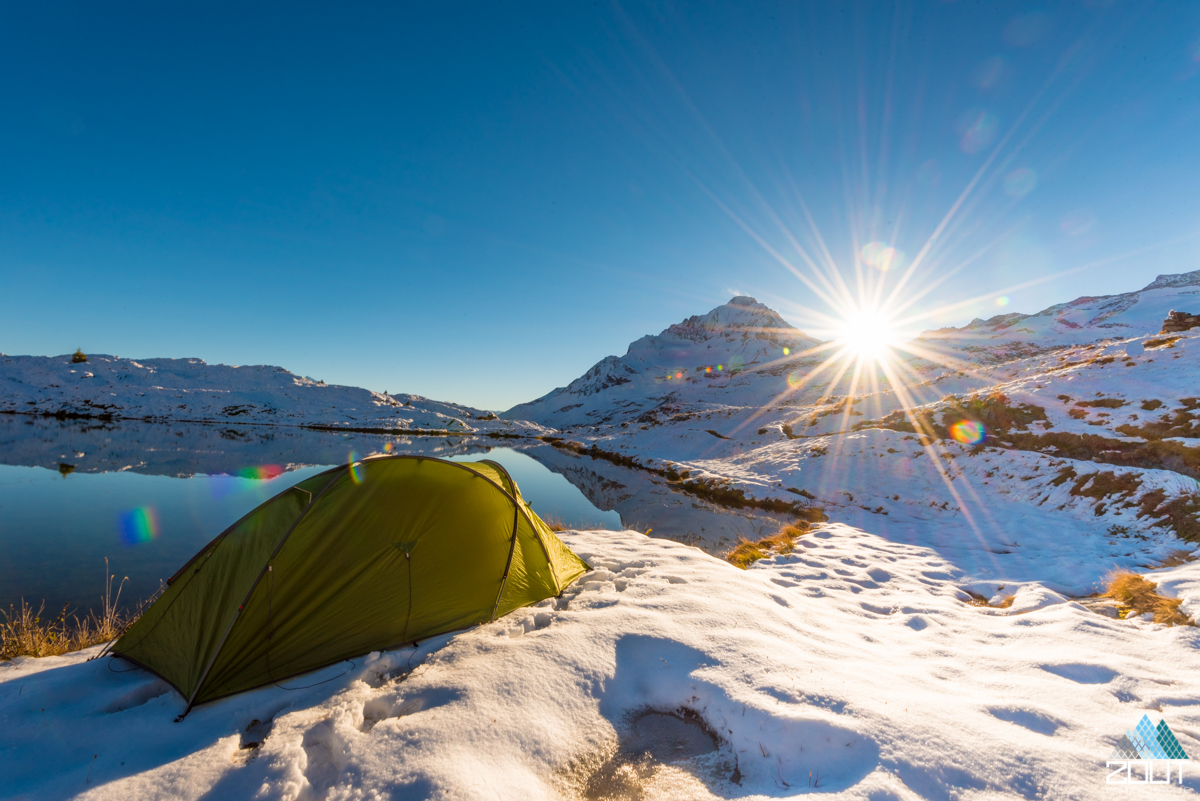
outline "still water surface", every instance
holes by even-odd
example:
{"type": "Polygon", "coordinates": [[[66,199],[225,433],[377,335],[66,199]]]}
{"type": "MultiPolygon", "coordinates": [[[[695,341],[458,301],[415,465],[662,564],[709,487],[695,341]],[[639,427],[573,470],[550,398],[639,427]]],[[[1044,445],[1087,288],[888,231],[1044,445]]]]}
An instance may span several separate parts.
{"type": "Polygon", "coordinates": [[[0,414],[0,610],[24,600],[56,612],[66,603],[81,611],[97,607],[102,590],[106,556],[117,579],[128,576],[121,601],[133,603],[152,594],[165,579],[213,537],[263,501],[323,469],[387,449],[467,461],[489,458],[505,465],[536,512],[577,528],[620,530],[628,526],[718,552],[741,536],[757,536],[780,522],[769,515],[723,510],[682,494],[655,477],[530,441],[514,442],[513,447],[493,447],[495,440],[347,434],[278,427],[56,420],[0,414]]]}

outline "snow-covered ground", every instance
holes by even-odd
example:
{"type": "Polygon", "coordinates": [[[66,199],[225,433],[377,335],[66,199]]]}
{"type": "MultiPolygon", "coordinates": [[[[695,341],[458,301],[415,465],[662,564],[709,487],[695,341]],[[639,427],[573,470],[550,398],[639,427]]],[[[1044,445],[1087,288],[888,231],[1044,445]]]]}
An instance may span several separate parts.
{"type": "MultiPolygon", "coordinates": [[[[902,543],[846,525],[828,523],[800,539],[795,553],[761,561],[745,572],[683,545],[625,532],[564,532],[563,539],[596,569],[562,595],[496,622],[407,650],[375,654],[287,684],[308,689],[265,688],[199,707],[177,724],[184,701],[155,678],[118,661],[85,661],[90,652],[42,660],[21,659],[0,668],[0,796],[7,798],[590,798],[635,787],[623,797],[690,799],[779,797],[814,792],[842,798],[1107,798],[1104,759],[1148,708],[1166,717],[1186,751],[1200,752],[1200,629],[1105,618],[1038,585],[1013,585],[1018,597],[1008,610],[968,605],[964,571],[933,549],[902,543]],[[646,743],[648,729],[668,735],[653,759],[621,765],[619,742],[646,743]],[[715,739],[681,719],[647,712],[676,713],[701,722],[715,739]]],[[[1153,574],[1183,598],[1190,614],[1200,611],[1200,566],[1190,565],[1153,574]]],[[[1200,777],[1185,768],[1183,786],[1152,788],[1159,797],[1189,796],[1200,789],[1200,777]]]]}
{"type": "Polygon", "coordinates": [[[282,367],[210,365],[199,359],[126,359],[105,355],[88,355],[86,362],[73,363],[71,355],[49,357],[0,355],[0,412],[172,421],[200,421],[400,430],[447,431],[453,433],[482,433],[541,434],[545,429],[522,421],[498,420],[493,413],[407,394],[387,395],[359,388],[327,384],[290,373],[282,367]]]}
{"type": "MultiPolygon", "coordinates": [[[[794,364],[781,355],[718,377],[682,368],[666,380],[659,364],[645,367],[623,384],[584,386],[586,375],[567,389],[512,411],[549,425],[569,422],[565,438],[677,476],[675,483],[741,490],[754,499],[794,502],[809,498],[833,518],[900,541],[931,547],[980,580],[999,578],[1041,581],[1061,592],[1082,595],[1097,590],[1108,571],[1156,564],[1173,551],[1193,549],[1180,538],[1196,515],[1170,517],[1168,508],[1200,500],[1200,330],[1169,336],[1155,334],[1170,309],[1195,310],[1200,299],[1200,271],[1159,278],[1141,291],[1103,298],[1084,298],[1031,315],[1012,314],[926,335],[957,360],[945,365],[913,357],[907,389],[901,393],[885,381],[861,381],[854,395],[830,395],[832,387],[815,383],[792,390],[784,369],[794,364]],[[962,445],[949,436],[952,423],[977,416],[979,403],[991,404],[985,439],[977,445],[962,445]],[[580,412],[604,408],[612,413],[593,426],[577,423],[580,412]],[[578,394],[579,410],[546,410],[578,394]],[[919,435],[910,414],[941,428],[919,435]]],[[[746,352],[779,339],[777,315],[743,298],[632,345],[625,366],[649,364],[645,352],[683,359],[734,343],[746,352]]]]}
{"type": "MultiPolygon", "coordinates": [[[[78,655],[0,665],[0,797],[372,798],[777,797],[816,791],[863,799],[1106,798],[1104,762],[1121,736],[1148,711],[1168,721],[1186,751],[1200,755],[1200,629],[1109,618],[1090,596],[1116,568],[1146,574],[1193,619],[1200,614],[1200,562],[1193,561],[1200,499],[1200,330],[1166,338],[1155,333],[1169,309],[1200,313],[1200,271],[1159,278],[1145,289],[924,334],[917,344],[950,359],[909,358],[909,385],[900,392],[878,372],[856,385],[801,380],[819,360],[812,339],[757,302],[744,297],[633,343],[625,357],[609,357],[568,386],[507,412],[503,419],[449,404],[314,384],[277,368],[209,367],[197,361],[113,362],[102,393],[91,362],[0,358],[0,409],[111,414],[151,419],[223,420],[554,435],[559,451],[534,440],[512,442],[570,478],[601,508],[646,512],[645,527],[716,550],[739,534],[770,533],[770,515],[716,510],[703,496],[738,489],[754,500],[818,504],[832,520],[800,539],[794,553],[774,556],[741,571],[695,548],[627,532],[565,532],[563,539],[597,569],[559,598],[456,636],[330,668],[289,687],[331,679],[307,690],[263,689],[201,707],[175,725],[183,701],[154,678],[78,655]],[[986,438],[972,446],[950,438],[953,422],[987,419],[986,438]],[[647,763],[621,755],[644,745],[657,755],[647,763]]],[[[1200,780],[1186,768],[1184,785],[1152,788],[1160,796],[1195,794],[1200,780]]],[[[27,443],[37,462],[54,456],[27,443]]]]}

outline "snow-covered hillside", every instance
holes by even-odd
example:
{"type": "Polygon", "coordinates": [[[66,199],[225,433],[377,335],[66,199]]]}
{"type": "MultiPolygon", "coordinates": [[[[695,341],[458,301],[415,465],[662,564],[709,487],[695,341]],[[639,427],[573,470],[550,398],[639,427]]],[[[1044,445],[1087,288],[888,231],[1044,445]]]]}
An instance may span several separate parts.
{"type": "MultiPolygon", "coordinates": [[[[170,723],[185,702],[159,681],[138,671],[120,675],[81,655],[0,665],[0,797],[515,798],[767,798],[820,792],[851,799],[1109,798],[1104,761],[1144,714],[1167,721],[1188,754],[1200,754],[1200,629],[1116,616],[1112,602],[1095,596],[1114,569],[1146,575],[1193,620],[1200,606],[1200,331],[1156,334],[1170,309],[1200,313],[1200,272],[1160,277],[1144,290],[928,333],[919,342],[954,359],[908,358],[901,387],[876,370],[858,385],[807,379],[818,359],[799,355],[816,344],[761,304],[744,297],[632,344],[625,357],[606,359],[568,386],[505,414],[564,430],[514,444],[569,478],[595,502],[670,537],[719,551],[741,533],[767,534],[792,511],[830,519],[744,571],[694,548],[629,532],[563,532],[563,539],[596,569],[558,598],[466,632],[325,669],[316,675],[201,706],[179,724],[170,723]]],[[[377,414],[414,415],[365,390],[337,389],[356,421],[318,405],[298,416],[355,426],[377,414]]],[[[411,401],[431,413],[427,427],[492,424],[461,408],[411,401]]],[[[1189,766],[1180,785],[1150,789],[1166,797],[1200,792],[1200,779],[1189,766]]],[[[262,405],[303,378],[276,378],[253,414],[271,420],[262,405]]],[[[306,399],[336,388],[303,386],[306,399]]]]}
{"type": "Polygon", "coordinates": [[[534,420],[555,428],[629,421],[655,409],[662,413],[675,403],[718,401],[728,395],[744,401],[747,388],[752,392],[759,382],[738,376],[754,367],[762,374],[785,375],[787,370],[781,368],[791,354],[800,354],[820,343],[784,321],[777,313],[749,297],[739,296],[703,315],[691,317],[655,335],[648,335],[632,343],[623,357],[607,356],[578,379],[536,400],[507,410],[502,416],[513,420],[534,420]]]}
{"type": "Polygon", "coordinates": [[[274,366],[210,365],[199,359],[148,359],[139,361],[104,355],[89,355],[86,362],[72,363],[72,356],[46,357],[0,355],[0,413],[71,415],[164,421],[228,422],[354,428],[428,430],[457,432],[539,433],[540,429],[520,421],[499,420],[489,412],[406,394],[386,395],[355,387],[328,385],[274,366]]]}
{"type": "Polygon", "coordinates": [[[1059,304],[1032,315],[1014,313],[999,315],[986,320],[976,319],[963,328],[948,328],[925,332],[917,340],[921,345],[938,351],[969,357],[976,361],[1001,361],[1071,345],[1091,343],[1105,339],[1123,340],[1158,333],[1170,310],[1200,312],[1200,270],[1181,274],[1160,275],[1142,290],[1110,296],[1082,297],[1068,303],[1059,304]]]}
{"type": "MultiPolygon", "coordinates": [[[[151,799],[250,798],[281,799],[763,799],[818,793],[842,799],[1110,799],[1104,763],[1122,736],[1146,714],[1165,718],[1188,753],[1200,753],[1200,629],[1106,618],[1038,585],[1011,584],[1014,602],[1004,609],[973,605],[967,590],[991,594],[997,587],[969,582],[961,567],[935,550],[830,523],[800,538],[796,552],[763,560],[744,571],[685,546],[624,532],[563,532],[564,541],[596,568],[561,596],[468,631],[330,666],[318,673],[198,707],[176,724],[186,702],[157,678],[123,664],[84,660],[91,652],[0,665],[0,795],[10,798],[151,799]]],[[[1190,565],[1157,572],[1151,577],[1200,612],[1200,566],[1190,565]]],[[[1148,789],[1158,797],[1191,797],[1200,787],[1200,777],[1188,766],[1182,784],[1148,789]]]]}

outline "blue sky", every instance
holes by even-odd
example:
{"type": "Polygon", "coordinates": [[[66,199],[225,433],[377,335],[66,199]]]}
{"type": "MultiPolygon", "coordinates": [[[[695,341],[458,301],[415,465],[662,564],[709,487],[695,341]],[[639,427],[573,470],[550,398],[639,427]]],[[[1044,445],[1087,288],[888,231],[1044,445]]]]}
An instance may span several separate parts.
{"type": "Polygon", "coordinates": [[[800,253],[819,254],[814,229],[844,276],[861,269],[892,286],[956,207],[905,289],[934,288],[911,308],[913,330],[1142,287],[1158,273],[1200,270],[1200,3],[943,3],[529,4],[459,3],[352,5],[7,4],[0,13],[0,351],[55,355],[78,348],[133,357],[198,356],[211,362],[277,364],[315,378],[502,409],[564,384],[628,342],[743,293],[754,295],[805,328],[838,314],[793,273],[813,275],[800,253]],[[898,252],[885,275],[860,260],[872,241],[898,252]]]}

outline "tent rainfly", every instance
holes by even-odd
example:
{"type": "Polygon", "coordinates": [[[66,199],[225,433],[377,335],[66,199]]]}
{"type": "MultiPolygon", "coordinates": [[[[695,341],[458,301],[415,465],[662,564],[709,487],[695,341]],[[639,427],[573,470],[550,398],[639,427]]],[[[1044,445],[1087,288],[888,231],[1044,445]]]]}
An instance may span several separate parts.
{"type": "Polygon", "coordinates": [[[485,622],[557,594],[589,569],[526,504],[507,470],[495,462],[454,462],[420,456],[394,455],[367,459],[310,477],[262,504],[206,545],[169,580],[166,590],[116,642],[112,652],[162,677],[188,701],[184,714],[195,705],[265,685],[373,651],[388,649],[485,622]]]}

